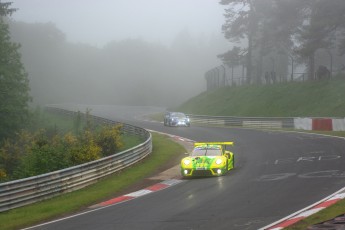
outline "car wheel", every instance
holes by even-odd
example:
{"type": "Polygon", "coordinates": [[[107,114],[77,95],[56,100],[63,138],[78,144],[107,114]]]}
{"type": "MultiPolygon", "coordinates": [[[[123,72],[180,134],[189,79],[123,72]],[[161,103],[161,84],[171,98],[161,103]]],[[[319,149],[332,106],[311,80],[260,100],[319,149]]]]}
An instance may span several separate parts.
{"type": "Polygon", "coordinates": [[[234,161],[230,162],[229,161],[231,160],[228,160],[227,165],[227,170],[229,171],[234,168],[234,161]]]}

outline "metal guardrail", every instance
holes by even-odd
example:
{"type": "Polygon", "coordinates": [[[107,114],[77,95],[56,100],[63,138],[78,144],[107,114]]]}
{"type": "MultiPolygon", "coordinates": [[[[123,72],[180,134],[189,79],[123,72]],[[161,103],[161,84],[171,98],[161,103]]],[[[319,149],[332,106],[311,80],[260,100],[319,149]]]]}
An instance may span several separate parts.
{"type": "MultiPolygon", "coordinates": [[[[142,143],[132,148],[98,160],[61,170],[28,178],[8,182],[0,184],[0,212],[6,211],[12,209],[30,204],[56,196],[60,194],[66,193],[77,190],[94,183],[98,181],[99,179],[128,167],[138,162],[147,156],[152,152],[152,137],[150,133],[144,129],[130,125],[121,123],[123,125],[123,132],[144,138],[142,143]]],[[[46,110],[71,116],[76,114],[76,112],[49,107],[46,110]]],[[[120,123],[99,117],[90,115],[93,120],[99,123],[112,124],[120,124],[120,123]]]]}
{"type": "Polygon", "coordinates": [[[209,125],[232,126],[248,127],[253,128],[294,128],[294,118],[290,117],[243,117],[221,116],[215,116],[199,115],[187,114],[190,118],[192,123],[195,123],[209,125]]]}

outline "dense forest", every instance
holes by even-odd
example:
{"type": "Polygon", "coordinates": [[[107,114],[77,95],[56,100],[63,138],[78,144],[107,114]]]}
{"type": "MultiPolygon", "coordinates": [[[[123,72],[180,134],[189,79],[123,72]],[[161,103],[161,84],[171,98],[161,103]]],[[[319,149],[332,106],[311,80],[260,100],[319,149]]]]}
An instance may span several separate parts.
{"type": "Polygon", "coordinates": [[[170,48],[157,43],[152,43],[139,39],[130,39],[119,41],[111,41],[103,47],[97,47],[86,44],[68,42],[64,33],[52,23],[29,23],[14,21],[9,21],[12,42],[21,43],[22,61],[29,75],[31,93],[34,104],[39,105],[68,102],[75,103],[90,103],[144,105],[152,105],[167,106],[176,105],[203,91],[205,87],[204,71],[217,62],[216,54],[229,47],[226,41],[221,35],[200,36],[192,35],[187,29],[179,32],[170,48]]]}

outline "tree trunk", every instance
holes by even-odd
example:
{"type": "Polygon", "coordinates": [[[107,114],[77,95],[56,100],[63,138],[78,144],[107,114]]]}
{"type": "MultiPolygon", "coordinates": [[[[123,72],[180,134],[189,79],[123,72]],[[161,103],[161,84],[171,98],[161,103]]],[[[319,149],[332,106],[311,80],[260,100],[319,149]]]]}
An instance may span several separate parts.
{"type": "Polygon", "coordinates": [[[247,72],[246,76],[247,80],[246,78],[248,84],[250,84],[252,80],[252,38],[250,37],[248,37],[248,46],[247,59],[246,66],[247,72]]]}
{"type": "Polygon", "coordinates": [[[250,6],[249,15],[248,35],[248,45],[247,60],[246,64],[247,72],[247,79],[246,79],[248,84],[250,84],[252,81],[252,59],[253,39],[253,30],[254,28],[253,23],[254,25],[253,19],[254,21],[253,12],[253,8],[251,0],[249,6],[250,6]]]}
{"type": "Polygon", "coordinates": [[[309,56],[308,71],[308,79],[309,81],[313,81],[315,78],[315,54],[313,53],[309,56]]]}
{"type": "Polygon", "coordinates": [[[264,54],[263,49],[264,49],[263,47],[265,46],[261,45],[260,50],[258,64],[257,77],[256,81],[258,85],[262,84],[262,76],[263,74],[262,75],[263,69],[263,60],[264,54]]]}

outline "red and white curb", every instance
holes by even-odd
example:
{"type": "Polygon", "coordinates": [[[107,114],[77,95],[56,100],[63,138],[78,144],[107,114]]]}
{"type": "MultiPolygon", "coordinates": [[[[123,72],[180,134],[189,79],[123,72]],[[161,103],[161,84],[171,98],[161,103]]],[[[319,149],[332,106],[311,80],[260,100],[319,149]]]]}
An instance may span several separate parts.
{"type": "MultiPolygon", "coordinates": [[[[116,204],[120,203],[140,197],[169,187],[180,183],[184,181],[183,180],[175,179],[169,179],[143,189],[124,195],[108,200],[92,206],[89,208],[98,208],[116,204]]],[[[159,133],[170,137],[179,141],[188,142],[193,142],[195,141],[189,139],[178,136],[160,132],[152,130],[147,131],[159,133]]]]}
{"type": "Polygon", "coordinates": [[[160,134],[165,135],[176,140],[184,142],[189,142],[193,143],[196,141],[187,138],[181,137],[179,136],[166,133],[153,130],[150,130],[148,129],[149,132],[154,132],[160,134]]]}
{"type": "Polygon", "coordinates": [[[292,214],[276,222],[264,227],[259,229],[260,230],[280,230],[285,228],[299,221],[328,207],[332,205],[345,198],[345,187],[337,192],[314,204],[306,208],[292,214]]]}
{"type": "MultiPolygon", "coordinates": [[[[92,206],[89,208],[98,208],[116,204],[120,203],[149,194],[169,187],[180,183],[184,181],[183,180],[175,179],[169,179],[143,189],[124,195],[108,200],[92,206]]],[[[180,141],[189,142],[193,142],[195,141],[189,139],[169,134],[151,130],[147,131],[163,134],[180,141]]]]}
{"type": "Polygon", "coordinates": [[[136,192],[130,193],[126,195],[115,198],[89,207],[91,210],[80,213],[74,215],[59,219],[51,221],[34,226],[29,227],[21,230],[26,230],[33,229],[39,227],[40,227],[53,223],[79,216],[96,211],[100,209],[106,208],[108,206],[113,205],[127,201],[135,198],[140,197],[153,192],[161,190],[180,183],[184,181],[182,180],[175,179],[171,179],[156,184],[148,187],[145,189],[139,190],[136,192]]]}
{"type": "Polygon", "coordinates": [[[105,201],[91,207],[103,207],[120,203],[130,200],[149,194],[169,187],[180,183],[184,181],[182,180],[174,179],[170,179],[156,184],[140,190],[124,195],[105,201]]]}

